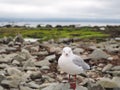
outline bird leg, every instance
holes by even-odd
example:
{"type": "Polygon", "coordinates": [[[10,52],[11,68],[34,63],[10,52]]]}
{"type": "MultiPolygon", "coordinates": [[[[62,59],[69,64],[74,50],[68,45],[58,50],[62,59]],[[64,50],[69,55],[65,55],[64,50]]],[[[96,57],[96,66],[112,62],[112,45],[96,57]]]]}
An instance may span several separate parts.
{"type": "Polygon", "coordinates": [[[69,84],[70,82],[70,73],[69,75],[69,84]]]}
{"type": "Polygon", "coordinates": [[[72,82],[70,82],[70,88],[74,90],[76,89],[76,75],[74,75],[74,81],[72,82]]]}

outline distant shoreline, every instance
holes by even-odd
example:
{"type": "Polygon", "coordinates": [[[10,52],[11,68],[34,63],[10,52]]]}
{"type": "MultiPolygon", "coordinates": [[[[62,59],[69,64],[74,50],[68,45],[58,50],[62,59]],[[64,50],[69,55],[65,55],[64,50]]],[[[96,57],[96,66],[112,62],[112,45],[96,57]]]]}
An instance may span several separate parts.
{"type": "Polygon", "coordinates": [[[0,26],[3,26],[8,24],[13,25],[17,25],[22,26],[26,25],[32,27],[36,27],[38,25],[44,26],[48,24],[53,26],[53,27],[57,25],[63,25],[61,26],[67,25],[71,25],[84,26],[101,26],[112,25],[113,26],[120,25],[120,23],[112,23],[108,22],[110,23],[98,22],[39,22],[31,21],[33,22],[29,21],[21,22],[23,21],[15,22],[11,22],[13,21],[9,22],[0,22],[0,26]]]}

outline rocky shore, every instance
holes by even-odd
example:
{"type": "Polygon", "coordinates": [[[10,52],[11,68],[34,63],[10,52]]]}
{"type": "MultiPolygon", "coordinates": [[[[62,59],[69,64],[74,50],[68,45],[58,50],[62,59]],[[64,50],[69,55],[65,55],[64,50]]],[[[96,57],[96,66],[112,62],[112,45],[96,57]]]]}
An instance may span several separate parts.
{"type": "Polygon", "coordinates": [[[91,66],[90,70],[86,71],[87,78],[80,75],[77,76],[77,89],[75,90],[120,90],[120,42],[119,40],[115,40],[113,39],[98,43],[94,41],[82,41],[76,38],[72,39],[65,38],[57,41],[51,40],[46,42],[42,42],[42,43],[35,41],[37,42],[24,41],[24,39],[22,35],[18,35],[14,38],[8,37],[1,38],[0,41],[0,90],[71,90],[67,79],[68,75],[60,71],[59,67],[57,65],[57,61],[61,53],[63,47],[68,46],[72,48],[74,53],[79,55],[91,66]]]}

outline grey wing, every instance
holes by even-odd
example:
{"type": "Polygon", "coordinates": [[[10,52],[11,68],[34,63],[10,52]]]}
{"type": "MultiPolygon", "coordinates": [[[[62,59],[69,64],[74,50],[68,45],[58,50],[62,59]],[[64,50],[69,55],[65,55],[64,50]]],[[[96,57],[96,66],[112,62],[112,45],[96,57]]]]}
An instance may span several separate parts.
{"type": "Polygon", "coordinates": [[[74,61],[72,62],[78,66],[80,66],[85,70],[90,69],[90,67],[86,62],[85,63],[81,57],[75,55],[72,61],[74,61]]]}

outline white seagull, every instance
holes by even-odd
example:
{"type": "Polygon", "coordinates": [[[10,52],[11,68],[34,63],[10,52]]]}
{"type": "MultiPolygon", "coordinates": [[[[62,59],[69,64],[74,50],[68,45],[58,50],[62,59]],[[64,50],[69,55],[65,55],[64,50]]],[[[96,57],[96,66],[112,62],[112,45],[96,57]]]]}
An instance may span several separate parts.
{"type": "MultiPolygon", "coordinates": [[[[80,56],[73,54],[72,49],[70,47],[67,47],[63,48],[62,54],[58,60],[58,64],[60,68],[63,72],[65,72],[69,74],[69,81],[70,79],[70,75],[74,75],[75,77],[75,82],[76,82],[76,74],[79,74],[84,73],[85,70],[90,69],[90,66],[85,62],[84,61],[80,56]]],[[[76,83],[75,83],[74,88],[74,90],[75,90],[76,86],[76,83]]]]}

